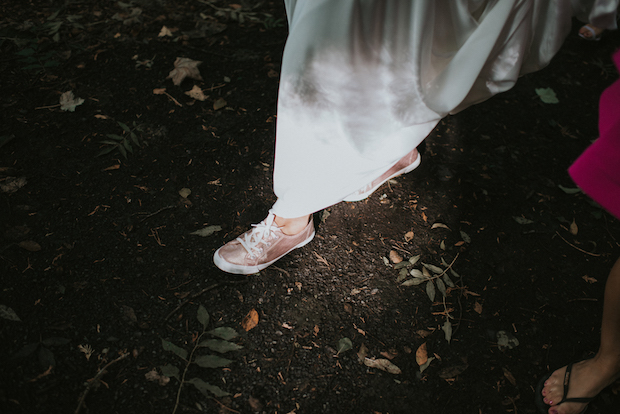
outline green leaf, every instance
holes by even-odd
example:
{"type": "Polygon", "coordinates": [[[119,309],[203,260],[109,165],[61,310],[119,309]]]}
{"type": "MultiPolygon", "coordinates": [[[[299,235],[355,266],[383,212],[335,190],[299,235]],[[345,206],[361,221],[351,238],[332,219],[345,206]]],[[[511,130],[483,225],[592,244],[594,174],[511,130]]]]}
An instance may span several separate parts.
{"type": "Polygon", "coordinates": [[[97,157],[107,154],[113,151],[116,147],[117,146],[113,146],[105,148],[99,152],[96,156],[97,157]]]}
{"type": "Polygon", "coordinates": [[[540,98],[542,102],[549,104],[555,104],[559,103],[559,101],[553,89],[549,88],[536,88],[535,91],[540,98]]]}
{"type": "Polygon", "coordinates": [[[58,61],[54,60],[48,60],[44,62],[43,67],[56,67],[60,65],[60,64],[58,61]]]}
{"type": "Polygon", "coordinates": [[[394,264],[393,268],[398,270],[406,267],[410,265],[411,264],[407,261],[401,261],[401,262],[394,264]]]}
{"type": "Polygon", "coordinates": [[[446,285],[453,288],[455,287],[455,285],[448,275],[447,273],[443,275],[442,278],[446,285]]]}
{"type": "Polygon", "coordinates": [[[56,18],[60,12],[62,10],[60,9],[50,15],[47,19],[49,21],[56,19],[56,18]]]}
{"type": "Polygon", "coordinates": [[[453,277],[458,278],[460,278],[460,276],[455,270],[451,269],[450,268],[450,273],[451,273],[453,277]]]}
{"type": "Polygon", "coordinates": [[[35,54],[35,50],[32,48],[26,48],[15,53],[19,56],[27,57],[35,54]]]}
{"type": "Polygon", "coordinates": [[[452,326],[450,321],[449,320],[445,320],[447,321],[443,324],[442,329],[443,330],[445,335],[445,339],[450,343],[452,335],[452,326]]]}
{"type": "Polygon", "coordinates": [[[132,131],[131,130],[126,124],[121,122],[117,122],[119,126],[121,126],[122,129],[128,132],[132,131]]]}
{"type": "Polygon", "coordinates": [[[175,366],[168,364],[165,365],[160,367],[162,374],[167,377],[171,378],[173,377],[179,379],[179,370],[180,369],[175,366]]]}
{"type": "Polygon", "coordinates": [[[52,351],[45,347],[41,346],[38,352],[38,356],[40,364],[43,369],[47,369],[51,366],[54,367],[56,366],[56,362],[52,351]]]}
{"type": "Polygon", "coordinates": [[[162,346],[164,350],[172,352],[181,358],[185,360],[187,359],[188,353],[185,349],[181,348],[170,342],[163,339],[162,340],[162,346]]]}
{"type": "Polygon", "coordinates": [[[227,341],[216,339],[210,339],[202,342],[197,346],[201,347],[205,347],[217,352],[221,353],[225,353],[231,351],[235,351],[243,348],[243,347],[234,343],[227,341]]]}
{"type": "Polygon", "coordinates": [[[43,344],[47,346],[56,346],[68,344],[70,341],[70,339],[59,337],[51,337],[42,341],[42,345],[43,344]]]}
{"type": "Polygon", "coordinates": [[[9,307],[0,304],[0,317],[4,319],[10,320],[12,321],[21,322],[21,320],[15,312],[14,310],[9,307]]]}
{"type": "Polygon", "coordinates": [[[561,190],[567,194],[575,194],[580,193],[583,191],[579,188],[568,188],[561,185],[558,185],[558,186],[561,190]]]}
{"type": "Polygon", "coordinates": [[[516,216],[512,218],[519,224],[525,225],[526,224],[530,224],[534,223],[534,221],[527,219],[523,217],[516,217],[516,216]]]}
{"type": "Polygon", "coordinates": [[[238,334],[233,328],[227,327],[220,327],[212,330],[208,332],[209,334],[220,338],[226,340],[230,340],[235,338],[239,335],[238,334]]]}
{"type": "Polygon", "coordinates": [[[124,158],[127,159],[127,154],[126,150],[122,145],[118,145],[117,147],[119,151],[124,158]]]}
{"type": "Polygon", "coordinates": [[[16,353],[12,356],[12,359],[17,359],[26,357],[33,353],[39,346],[39,344],[37,343],[30,343],[32,344],[27,344],[23,347],[16,353]]]}
{"type": "Polygon", "coordinates": [[[438,289],[442,294],[444,298],[446,295],[446,288],[444,282],[440,279],[436,279],[437,290],[438,289]]]}
{"type": "Polygon", "coordinates": [[[349,350],[353,347],[352,341],[349,338],[346,337],[339,339],[338,344],[337,355],[338,355],[349,350]]]}
{"type": "Polygon", "coordinates": [[[214,395],[217,397],[222,397],[230,395],[230,394],[224,391],[220,388],[207,383],[202,380],[198,378],[193,378],[185,382],[192,384],[206,397],[210,398],[214,395]]]}
{"type": "Polygon", "coordinates": [[[427,284],[426,285],[426,292],[431,302],[434,302],[435,297],[436,293],[435,286],[433,282],[433,280],[429,280],[427,284]]]}
{"type": "Polygon", "coordinates": [[[399,276],[397,278],[396,282],[398,283],[405,279],[409,274],[408,270],[406,268],[402,268],[399,272],[399,276]]]}
{"type": "Polygon", "coordinates": [[[132,141],[136,146],[140,146],[140,144],[137,135],[135,133],[131,132],[130,135],[130,137],[132,141]]]}
{"type": "Polygon", "coordinates": [[[402,286],[416,286],[421,284],[427,281],[429,279],[425,278],[412,278],[414,279],[410,279],[402,283],[402,286]]]}
{"type": "Polygon", "coordinates": [[[222,227],[218,225],[211,225],[198,230],[191,233],[189,234],[201,236],[202,237],[206,237],[211,235],[222,230],[222,227]]]}
{"type": "Polygon", "coordinates": [[[412,257],[408,260],[410,264],[411,265],[415,265],[420,258],[420,255],[417,255],[412,257]]]}
{"type": "Polygon", "coordinates": [[[124,140],[124,137],[121,136],[116,134],[106,134],[106,136],[116,141],[121,142],[124,140]]]}
{"type": "Polygon", "coordinates": [[[204,328],[205,330],[209,323],[210,319],[209,313],[203,305],[200,305],[197,312],[197,318],[199,322],[203,325],[203,330],[204,328]]]}
{"type": "Polygon", "coordinates": [[[462,238],[462,240],[466,242],[467,243],[471,243],[471,239],[469,235],[465,232],[464,231],[460,231],[460,234],[462,238]]]}
{"type": "Polygon", "coordinates": [[[416,278],[422,278],[426,279],[426,276],[418,269],[412,269],[410,272],[411,276],[415,277],[416,278]]]}
{"type": "Polygon", "coordinates": [[[233,361],[228,359],[214,355],[203,355],[198,357],[193,361],[201,367],[208,368],[218,368],[223,367],[231,363],[233,361]]]}
{"type": "Polygon", "coordinates": [[[443,269],[440,268],[440,267],[430,264],[423,263],[421,264],[429,270],[436,274],[440,274],[443,273],[443,269]]]}

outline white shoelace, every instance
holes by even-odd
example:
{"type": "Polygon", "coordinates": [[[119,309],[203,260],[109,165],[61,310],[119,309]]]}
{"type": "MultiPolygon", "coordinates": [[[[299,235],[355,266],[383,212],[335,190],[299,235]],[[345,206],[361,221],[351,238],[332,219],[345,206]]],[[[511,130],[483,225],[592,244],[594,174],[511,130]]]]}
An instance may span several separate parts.
{"type": "MultiPolygon", "coordinates": [[[[236,238],[240,243],[253,258],[258,254],[262,253],[263,249],[258,247],[259,243],[264,239],[268,238],[275,233],[275,229],[277,229],[277,225],[274,223],[275,215],[270,211],[266,219],[257,224],[252,224],[253,229],[249,232],[246,233],[241,237],[236,238]]],[[[269,242],[265,242],[268,246],[269,242]]]]}

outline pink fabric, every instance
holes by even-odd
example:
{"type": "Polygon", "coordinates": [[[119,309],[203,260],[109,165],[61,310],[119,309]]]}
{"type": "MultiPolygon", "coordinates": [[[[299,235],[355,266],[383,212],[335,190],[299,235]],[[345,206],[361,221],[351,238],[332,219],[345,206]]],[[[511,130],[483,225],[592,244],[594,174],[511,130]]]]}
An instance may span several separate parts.
{"type": "MultiPolygon", "coordinates": [[[[569,169],[569,173],[578,186],[604,208],[620,220],[620,78],[605,90],[601,96],[599,107],[599,132],[600,136],[573,164],[569,169]]],[[[612,56],[616,66],[620,71],[620,49],[612,56]]]]}

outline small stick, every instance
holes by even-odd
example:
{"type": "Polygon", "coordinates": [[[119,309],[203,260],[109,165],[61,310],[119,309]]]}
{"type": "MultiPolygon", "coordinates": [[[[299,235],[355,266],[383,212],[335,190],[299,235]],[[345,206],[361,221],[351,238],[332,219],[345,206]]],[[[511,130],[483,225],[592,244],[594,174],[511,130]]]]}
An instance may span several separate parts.
{"type": "Polygon", "coordinates": [[[75,411],[75,414],[78,414],[82,407],[84,403],[86,397],[91,388],[94,386],[107,371],[107,369],[113,364],[119,361],[128,357],[130,353],[126,352],[114,360],[105,365],[95,376],[95,377],[90,380],[86,386],[86,388],[82,394],[79,400],[78,405],[75,411]]]}
{"type": "Polygon", "coordinates": [[[53,105],[39,107],[36,107],[35,110],[42,109],[49,109],[59,107],[62,105],[60,104],[57,104],[53,105]]]}
{"type": "Polygon", "coordinates": [[[222,408],[228,411],[235,413],[240,414],[240,412],[226,406],[222,403],[216,399],[214,398],[212,398],[215,402],[219,404],[222,408]]]}
{"type": "Polygon", "coordinates": [[[140,220],[140,224],[141,223],[150,218],[162,212],[163,211],[177,207],[173,205],[169,205],[156,211],[156,212],[149,214],[145,217],[140,220]]]}
{"type": "Polygon", "coordinates": [[[556,234],[569,245],[579,251],[586,254],[597,257],[601,256],[601,254],[597,254],[586,251],[574,245],[569,242],[564,238],[556,231],[556,234]]]}
{"type": "Polygon", "coordinates": [[[246,283],[247,279],[239,281],[229,281],[220,283],[216,283],[211,285],[192,295],[187,299],[180,304],[163,319],[166,321],[173,315],[177,312],[184,306],[192,300],[207,292],[208,291],[224,285],[246,283]]]}

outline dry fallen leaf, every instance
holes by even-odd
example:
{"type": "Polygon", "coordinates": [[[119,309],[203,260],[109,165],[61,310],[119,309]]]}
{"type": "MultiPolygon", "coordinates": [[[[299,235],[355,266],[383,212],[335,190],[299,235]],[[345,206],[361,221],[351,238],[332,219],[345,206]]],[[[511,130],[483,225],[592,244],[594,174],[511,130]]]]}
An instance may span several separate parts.
{"type": "Polygon", "coordinates": [[[60,106],[61,110],[67,111],[74,112],[76,107],[84,103],[84,99],[80,98],[75,98],[72,91],[67,91],[62,94],[60,98],[60,106]]]}
{"type": "Polygon", "coordinates": [[[167,79],[172,79],[174,85],[180,85],[186,77],[202,81],[203,79],[200,74],[198,67],[202,62],[193,60],[188,58],[183,58],[177,57],[174,63],[174,68],[168,75],[167,79]]]}
{"type": "Polygon", "coordinates": [[[415,333],[422,338],[425,338],[432,334],[432,331],[426,330],[417,330],[415,333]]]}
{"type": "Polygon", "coordinates": [[[426,347],[426,343],[424,343],[417,349],[416,354],[416,363],[420,366],[426,363],[428,359],[427,349],[426,347]]]}
{"type": "Polygon", "coordinates": [[[15,192],[19,189],[26,185],[27,181],[26,177],[6,177],[5,181],[0,183],[0,191],[7,193],[11,193],[15,192]]]}
{"type": "Polygon", "coordinates": [[[179,195],[184,198],[186,198],[191,194],[191,190],[188,188],[181,188],[183,189],[179,190],[179,195]]]}
{"type": "Polygon", "coordinates": [[[474,310],[479,314],[483,313],[482,312],[482,305],[478,302],[476,301],[474,304],[474,310]]]}
{"type": "Polygon", "coordinates": [[[401,374],[401,370],[396,365],[392,364],[389,360],[385,359],[374,359],[364,358],[364,364],[369,367],[376,368],[385,371],[392,374],[401,374]]]}
{"type": "Polygon", "coordinates": [[[222,230],[222,227],[218,225],[210,225],[198,230],[191,233],[190,234],[199,236],[204,237],[211,236],[209,235],[215,234],[214,233],[222,230]]]}
{"type": "Polygon", "coordinates": [[[165,386],[170,380],[170,378],[163,375],[161,375],[157,372],[155,368],[153,368],[153,369],[145,374],[145,377],[147,381],[158,382],[160,386],[165,386]]]}
{"type": "Polygon", "coordinates": [[[222,98],[218,98],[213,104],[213,106],[214,110],[218,110],[226,106],[227,104],[226,100],[222,98]]]}
{"type": "Polygon", "coordinates": [[[172,36],[172,34],[171,30],[164,25],[161,29],[159,35],[158,33],[158,37],[172,36]]]}
{"type": "Polygon", "coordinates": [[[194,85],[194,87],[189,91],[185,92],[185,94],[196,100],[203,101],[207,98],[204,94],[202,89],[196,85],[194,85]]]}
{"type": "Polygon", "coordinates": [[[591,284],[598,282],[596,281],[598,280],[594,278],[586,275],[585,274],[582,278],[582,279],[591,284]]]}
{"type": "Polygon", "coordinates": [[[510,382],[513,386],[516,386],[517,384],[515,377],[505,368],[503,368],[504,375],[510,382]]]}
{"type": "Polygon", "coordinates": [[[244,318],[241,323],[241,325],[245,331],[248,331],[252,329],[258,325],[259,319],[258,312],[254,309],[252,309],[244,318]]]}
{"type": "Polygon", "coordinates": [[[31,252],[41,251],[41,247],[38,243],[31,240],[25,240],[27,241],[23,241],[18,244],[19,246],[20,247],[31,252]]]}
{"type": "Polygon", "coordinates": [[[414,237],[414,235],[413,231],[410,231],[406,233],[404,237],[405,241],[407,242],[411,241],[414,237]]]}
{"type": "Polygon", "coordinates": [[[462,364],[449,367],[440,370],[438,374],[439,378],[446,379],[453,378],[459,375],[463,372],[468,368],[468,364],[464,363],[466,364],[462,364]]]}
{"type": "Polygon", "coordinates": [[[391,350],[379,352],[381,353],[379,354],[390,360],[391,360],[398,356],[398,351],[394,349],[389,349],[391,350]]]}
{"type": "Polygon", "coordinates": [[[392,262],[396,264],[402,262],[403,258],[394,250],[391,250],[389,254],[389,257],[392,262]]]}
{"type": "Polygon", "coordinates": [[[359,363],[363,363],[364,361],[367,357],[368,353],[368,349],[364,343],[363,342],[357,354],[359,363]]]}
{"type": "Polygon", "coordinates": [[[164,94],[166,92],[166,88],[155,88],[157,89],[153,89],[153,93],[159,95],[164,94]]]}
{"type": "Polygon", "coordinates": [[[446,225],[442,223],[434,223],[431,228],[431,229],[442,228],[448,229],[450,228],[446,225]]]}
{"type": "Polygon", "coordinates": [[[578,234],[578,227],[574,219],[570,225],[570,233],[575,236],[576,235],[578,234]]]}

